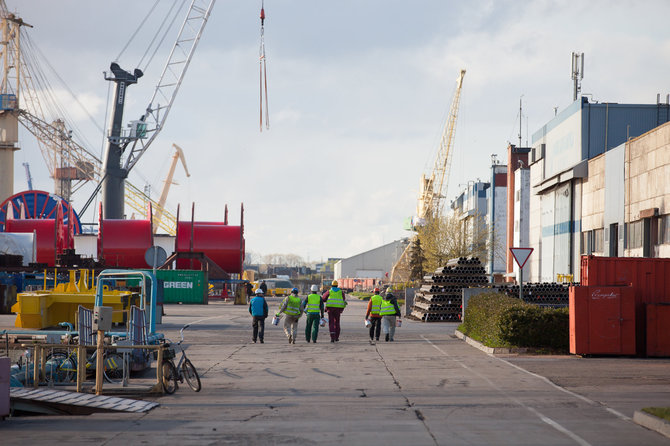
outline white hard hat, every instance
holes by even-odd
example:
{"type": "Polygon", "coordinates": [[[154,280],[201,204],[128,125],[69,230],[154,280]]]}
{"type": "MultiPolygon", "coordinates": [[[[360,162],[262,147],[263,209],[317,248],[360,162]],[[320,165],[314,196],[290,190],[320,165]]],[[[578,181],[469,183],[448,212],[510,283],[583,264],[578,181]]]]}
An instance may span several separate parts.
{"type": "Polygon", "coordinates": [[[263,294],[263,290],[259,288],[255,291],[255,294],[263,294]]]}
{"type": "Polygon", "coordinates": [[[315,292],[319,290],[319,289],[318,285],[311,285],[311,291],[315,292]]]}

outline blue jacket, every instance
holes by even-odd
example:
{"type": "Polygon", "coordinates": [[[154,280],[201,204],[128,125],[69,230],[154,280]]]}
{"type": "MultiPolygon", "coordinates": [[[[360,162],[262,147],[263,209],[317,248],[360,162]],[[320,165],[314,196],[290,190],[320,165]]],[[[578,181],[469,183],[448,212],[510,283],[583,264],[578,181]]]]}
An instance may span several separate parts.
{"type": "Polygon", "coordinates": [[[268,306],[266,301],[263,296],[256,296],[251,299],[249,307],[249,311],[252,316],[261,317],[267,318],[268,314],[268,306]]]}

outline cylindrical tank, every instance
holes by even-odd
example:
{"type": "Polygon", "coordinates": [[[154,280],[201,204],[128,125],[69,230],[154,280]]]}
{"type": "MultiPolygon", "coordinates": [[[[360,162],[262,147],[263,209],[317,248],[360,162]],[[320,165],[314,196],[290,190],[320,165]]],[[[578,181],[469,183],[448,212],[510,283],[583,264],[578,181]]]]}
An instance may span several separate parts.
{"type": "MultiPolygon", "coordinates": [[[[242,266],[244,258],[244,241],[242,233],[242,226],[232,226],[219,222],[177,222],[177,232],[175,240],[175,252],[202,252],[226,272],[230,274],[237,274],[242,273],[242,266]]],[[[177,269],[201,269],[200,262],[187,259],[178,259],[177,264],[177,269]]]]}
{"type": "Polygon", "coordinates": [[[51,267],[55,266],[58,242],[58,233],[62,233],[62,231],[57,231],[57,219],[29,219],[25,220],[13,219],[8,219],[5,223],[5,232],[12,233],[35,233],[36,259],[36,263],[44,263],[51,267]]]}
{"type": "Polygon", "coordinates": [[[114,219],[108,220],[101,219],[99,223],[98,242],[98,260],[109,266],[129,268],[147,268],[148,266],[145,260],[145,253],[152,245],[152,226],[150,220],[118,220],[114,219]]]}

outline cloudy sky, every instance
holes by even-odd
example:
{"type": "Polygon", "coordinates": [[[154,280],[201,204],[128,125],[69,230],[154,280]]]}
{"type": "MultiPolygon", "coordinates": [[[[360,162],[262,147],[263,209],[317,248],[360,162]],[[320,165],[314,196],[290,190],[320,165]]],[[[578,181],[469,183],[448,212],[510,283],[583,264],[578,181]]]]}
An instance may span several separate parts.
{"type": "MultiPolygon", "coordinates": [[[[173,142],[183,147],[191,175],[188,179],[179,166],[168,202],[172,209],[195,202],[196,220],[221,220],[227,202],[232,223],[239,222],[239,206],[244,202],[247,248],[259,254],[296,253],[311,261],[334,257],[347,257],[409,235],[402,228],[403,220],[415,212],[420,174],[430,173],[460,68],[466,69],[447,198],[453,199],[468,180],[488,179],[492,153],[504,160],[507,142],[518,143],[520,97],[523,104],[522,136],[524,145],[537,129],[572,102],[571,51],[585,52],[586,67],[581,91],[599,102],[655,103],[657,93],[670,94],[670,35],[667,31],[669,1],[567,1],[335,0],[265,0],[270,131],[258,132],[259,75],[258,68],[260,0],[218,0],[165,127],[129,178],[137,187],[149,183],[158,195],[171,160],[173,142]]],[[[102,74],[119,54],[155,1],[5,0],[9,8],[35,27],[29,30],[31,38],[78,100],[63,91],[57,92],[93,152],[100,154],[109,87],[102,74]],[[76,102],[84,104],[97,125],[93,124],[76,102]]],[[[15,192],[27,189],[21,162],[29,162],[37,189],[54,190],[35,140],[26,132],[21,133],[21,151],[15,153],[15,192]]],[[[129,88],[124,120],[138,119],[147,105],[167,54],[159,52],[139,83],[129,88]]],[[[172,0],[162,0],[154,16],[118,60],[123,69],[135,69],[172,0]]],[[[81,208],[91,191],[84,189],[74,196],[75,209],[81,208]]],[[[81,220],[94,221],[89,212],[81,220]]]]}

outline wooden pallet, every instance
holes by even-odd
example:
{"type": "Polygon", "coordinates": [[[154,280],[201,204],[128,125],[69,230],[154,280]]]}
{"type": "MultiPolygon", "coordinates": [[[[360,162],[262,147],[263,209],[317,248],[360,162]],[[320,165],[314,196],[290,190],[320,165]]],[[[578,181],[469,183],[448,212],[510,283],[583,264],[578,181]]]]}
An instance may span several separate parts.
{"type": "Polygon", "coordinates": [[[11,387],[10,392],[10,405],[15,410],[52,414],[70,414],[75,415],[99,412],[132,412],[137,413],[146,412],[156,407],[159,403],[132,399],[67,391],[39,388],[11,387]]]}

